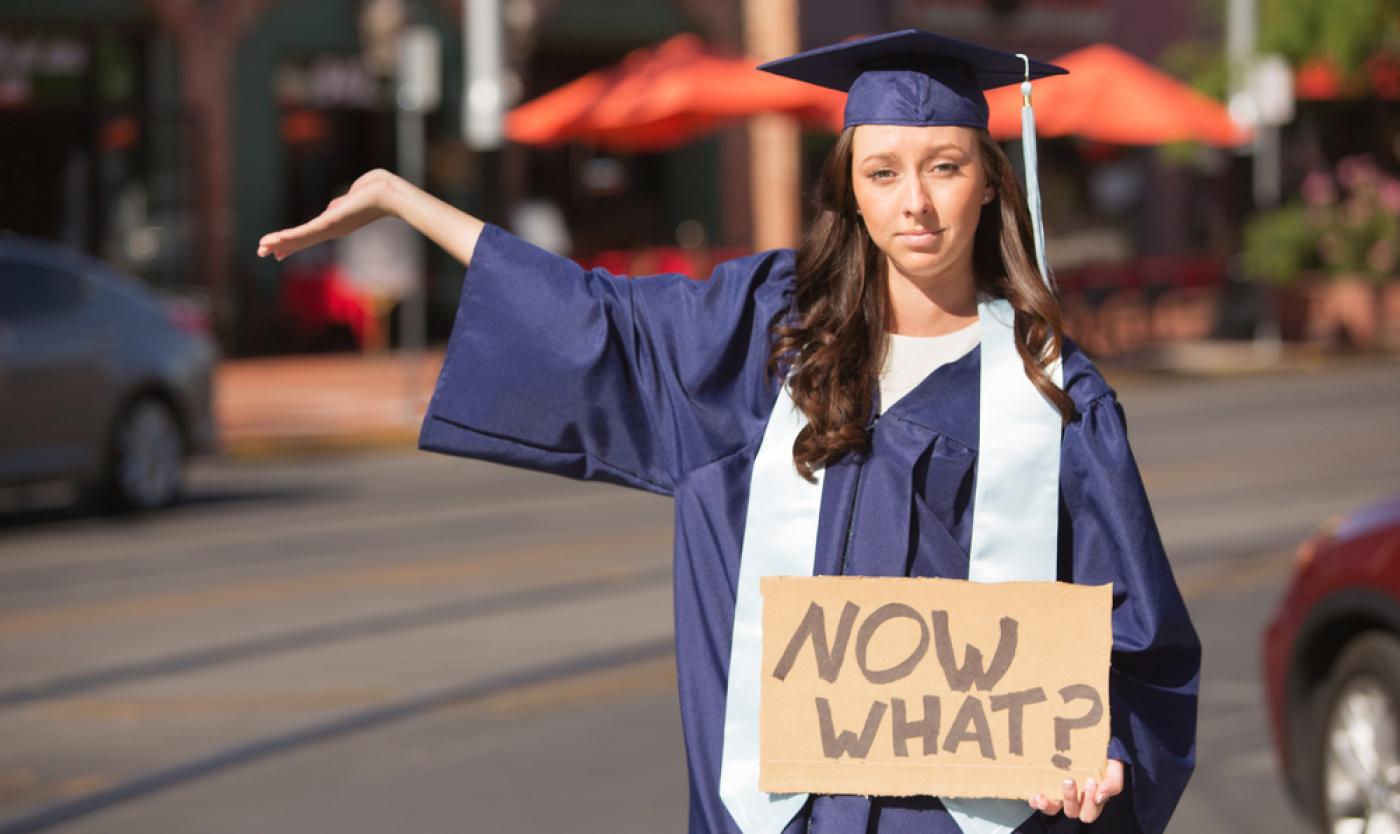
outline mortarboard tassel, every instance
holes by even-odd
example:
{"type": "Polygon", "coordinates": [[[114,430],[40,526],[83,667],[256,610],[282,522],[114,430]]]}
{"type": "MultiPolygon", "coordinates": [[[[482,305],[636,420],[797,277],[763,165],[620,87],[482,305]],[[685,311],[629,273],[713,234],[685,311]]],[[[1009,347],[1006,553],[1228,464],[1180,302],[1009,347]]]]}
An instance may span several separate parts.
{"type": "Polygon", "coordinates": [[[1025,54],[1017,53],[1026,62],[1026,77],[1020,86],[1023,99],[1022,116],[1022,143],[1028,204],[1032,222],[1037,264],[1046,286],[1054,293],[1055,287],[1046,264],[1044,230],[1038,174],[1038,166],[1035,119],[1032,103],[1029,60],[1025,54]]]}

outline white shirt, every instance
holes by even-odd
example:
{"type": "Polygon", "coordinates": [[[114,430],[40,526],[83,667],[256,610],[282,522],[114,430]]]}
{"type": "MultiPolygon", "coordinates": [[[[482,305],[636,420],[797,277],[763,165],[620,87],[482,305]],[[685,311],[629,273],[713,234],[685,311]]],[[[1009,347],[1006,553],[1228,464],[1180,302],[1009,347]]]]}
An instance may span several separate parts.
{"type": "Polygon", "coordinates": [[[888,347],[880,379],[880,408],[882,413],[919,384],[938,367],[961,358],[980,342],[981,336],[980,320],[976,320],[962,329],[938,336],[913,336],[887,333],[888,347]]]}

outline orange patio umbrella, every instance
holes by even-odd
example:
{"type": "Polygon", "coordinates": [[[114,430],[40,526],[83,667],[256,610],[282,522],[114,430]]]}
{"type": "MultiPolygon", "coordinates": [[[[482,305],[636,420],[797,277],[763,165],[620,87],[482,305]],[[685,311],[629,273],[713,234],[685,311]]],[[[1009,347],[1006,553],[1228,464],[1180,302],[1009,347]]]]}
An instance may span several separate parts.
{"type": "Polygon", "coordinates": [[[787,113],[813,124],[829,126],[845,100],[842,93],[757,71],[757,61],[741,57],[723,57],[708,50],[699,36],[685,32],[652,48],[633,50],[617,65],[597,70],[510,111],[505,129],[510,140],[539,146],[575,140],[620,150],[643,151],[674,147],[733,120],[765,112],[787,113]]]}
{"type": "MultiPolygon", "coordinates": [[[[1069,70],[1069,74],[1033,81],[1033,102],[1038,136],[1075,135],[1113,144],[1152,145],[1189,139],[1219,146],[1235,146],[1250,140],[1250,131],[1234,122],[1223,105],[1112,45],[1099,43],[1074,51],[1052,61],[1069,70]]],[[[998,139],[1019,138],[1021,131],[1021,97],[1018,84],[986,92],[991,114],[988,130],[998,139]]]]}

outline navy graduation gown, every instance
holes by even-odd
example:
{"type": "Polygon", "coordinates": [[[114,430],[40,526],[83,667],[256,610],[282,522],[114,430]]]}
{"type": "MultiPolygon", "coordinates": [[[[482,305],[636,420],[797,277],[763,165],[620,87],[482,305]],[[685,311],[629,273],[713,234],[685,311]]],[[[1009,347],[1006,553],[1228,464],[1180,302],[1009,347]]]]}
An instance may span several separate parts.
{"type": "MultiPolygon", "coordinates": [[[[690,782],[691,834],[738,834],[718,794],[731,629],[751,467],[779,386],[766,372],[772,323],[793,313],[794,251],[785,248],[723,262],[707,282],[672,274],[631,278],[586,269],[487,223],[467,273],[447,354],[421,429],[419,448],[648,490],[675,499],[674,595],[678,684],[690,782]]],[[[1016,831],[1162,833],[1194,767],[1200,645],[1169,566],[1128,440],[1123,411],[1110,387],[1078,347],[1066,339],[1062,379],[1080,414],[1062,433],[1059,581],[1113,585],[1109,756],[1125,762],[1125,786],[1092,825],[1036,812],[1016,831]]],[[[980,347],[938,369],[875,421],[870,455],[833,464],[825,474],[815,567],[816,573],[967,578],[978,439],[980,347]]],[[[784,834],[959,834],[938,799],[817,795],[788,825],[784,834]]]]}

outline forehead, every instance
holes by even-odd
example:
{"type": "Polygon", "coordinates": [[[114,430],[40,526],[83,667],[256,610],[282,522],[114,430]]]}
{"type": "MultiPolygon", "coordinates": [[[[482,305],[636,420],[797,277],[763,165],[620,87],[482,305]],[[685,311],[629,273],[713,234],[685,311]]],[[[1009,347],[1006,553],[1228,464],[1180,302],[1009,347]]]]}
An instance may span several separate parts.
{"type": "Polygon", "coordinates": [[[871,155],[889,153],[897,155],[920,154],[945,146],[952,146],[972,156],[977,147],[975,131],[971,128],[953,125],[915,126],[901,125],[862,124],[855,127],[852,137],[853,160],[858,162],[871,155]]]}

